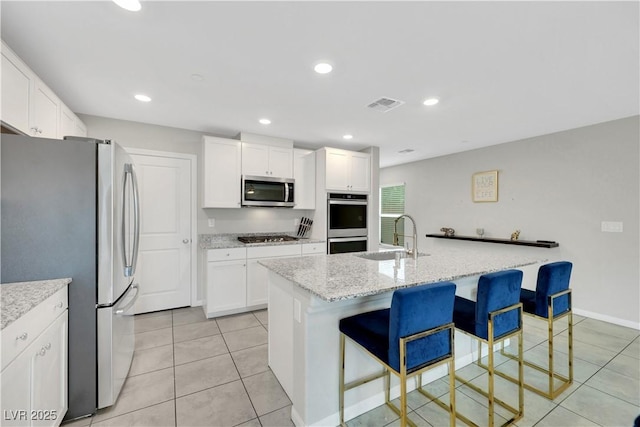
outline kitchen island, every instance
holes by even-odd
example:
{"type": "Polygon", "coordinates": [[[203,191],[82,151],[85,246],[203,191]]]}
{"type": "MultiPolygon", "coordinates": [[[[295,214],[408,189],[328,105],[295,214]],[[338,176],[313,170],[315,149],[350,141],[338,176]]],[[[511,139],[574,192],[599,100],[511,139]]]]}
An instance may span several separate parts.
{"type": "MultiPolygon", "coordinates": [[[[521,268],[526,275],[535,276],[538,265],[547,259],[530,255],[498,254],[489,251],[462,249],[439,249],[432,254],[419,256],[416,260],[410,258],[375,260],[361,257],[376,257],[380,253],[362,254],[343,254],[260,261],[269,271],[268,327],[269,333],[269,365],[293,403],[291,418],[297,426],[322,426],[339,424],[338,387],[339,358],[339,337],[338,322],[342,318],[368,311],[389,307],[394,289],[444,281],[452,281],[457,284],[456,294],[474,300],[478,277],[483,274],[513,268],[521,268]]],[[[350,419],[384,403],[383,380],[377,380],[347,393],[345,397],[345,419],[350,419]]],[[[345,382],[380,371],[380,366],[348,342],[346,350],[345,382]]],[[[477,348],[466,335],[455,333],[456,368],[469,364],[477,348]]],[[[424,383],[430,382],[446,374],[446,366],[424,374],[424,383]]],[[[398,382],[392,377],[392,398],[400,393],[398,382]]],[[[412,390],[416,386],[411,382],[407,389],[412,390]]]]}

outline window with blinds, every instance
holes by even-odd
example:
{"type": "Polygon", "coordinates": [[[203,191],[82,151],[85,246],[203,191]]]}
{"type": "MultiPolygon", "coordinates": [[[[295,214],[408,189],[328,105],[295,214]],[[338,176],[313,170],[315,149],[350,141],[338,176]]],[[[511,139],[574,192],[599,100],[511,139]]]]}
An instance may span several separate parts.
{"type": "MultiPolygon", "coordinates": [[[[394,220],[400,215],[404,214],[405,194],[405,184],[400,185],[386,186],[380,188],[380,241],[384,244],[393,244],[394,220]]],[[[404,233],[404,218],[397,223],[397,229],[399,233],[404,233]]],[[[399,236],[398,244],[404,247],[404,236],[399,236]]]]}

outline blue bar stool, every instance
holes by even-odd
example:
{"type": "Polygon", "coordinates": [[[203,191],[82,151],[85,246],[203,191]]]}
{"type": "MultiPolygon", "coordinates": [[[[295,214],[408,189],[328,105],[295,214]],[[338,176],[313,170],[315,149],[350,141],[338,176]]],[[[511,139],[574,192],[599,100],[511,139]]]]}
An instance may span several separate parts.
{"type": "MultiPolygon", "coordinates": [[[[543,367],[524,359],[524,364],[548,375],[548,389],[541,389],[525,382],[525,388],[549,399],[554,399],[571,385],[573,381],[573,326],[571,296],[569,285],[572,268],[572,263],[567,261],[561,261],[544,265],[539,268],[535,292],[522,288],[520,298],[526,315],[546,322],[548,327],[548,367],[543,367]],[[555,320],[567,317],[568,331],[568,377],[554,371],[554,347],[553,340],[554,334],[553,330],[555,320]],[[554,378],[559,380],[558,386],[554,388],[554,378]]],[[[502,349],[503,354],[512,358],[516,357],[502,349]]]]}
{"type": "MultiPolygon", "coordinates": [[[[520,296],[523,273],[519,270],[506,270],[483,275],[478,280],[477,298],[476,302],[457,296],[455,297],[454,318],[455,327],[462,332],[478,340],[478,357],[477,364],[488,371],[488,392],[455,374],[457,380],[488,398],[488,426],[494,426],[494,402],[511,412],[514,416],[504,424],[512,424],[524,415],[524,402],[522,344],[522,303],[520,303],[520,296]],[[494,345],[514,337],[518,338],[518,409],[513,407],[502,400],[495,397],[494,375],[499,372],[495,369],[494,358],[494,345]],[[488,365],[482,364],[482,342],[488,346],[488,365]]],[[[455,415],[469,425],[477,425],[459,412],[455,415]]]]}
{"type": "MultiPolygon", "coordinates": [[[[452,318],[456,285],[450,282],[434,283],[396,290],[393,294],[390,308],[360,314],[339,320],[341,361],[340,376],[340,425],[345,427],[344,416],[344,392],[384,376],[386,385],[385,396],[385,403],[400,416],[401,426],[416,424],[407,417],[407,378],[422,374],[426,370],[448,363],[450,386],[450,405],[438,402],[450,412],[450,426],[455,426],[454,329],[452,318]],[[347,336],[383,366],[382,372],[345,384],[345,340],[347,336]],[[390,372],[399,377],[401,390],[400,401],[400,409],[390,402],[390,372]]],[[[422,391],[421,376],[418,390],[422,391]]]]}

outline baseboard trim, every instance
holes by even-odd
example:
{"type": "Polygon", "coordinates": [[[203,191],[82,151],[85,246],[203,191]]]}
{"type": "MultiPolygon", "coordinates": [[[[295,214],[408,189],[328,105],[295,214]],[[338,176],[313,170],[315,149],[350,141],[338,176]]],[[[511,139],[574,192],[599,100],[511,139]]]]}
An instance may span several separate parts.
{"type": "Polygon", "coordinates": [[[635,322],[618,318],[611,316],[605,315],[598,313],[574,308],[573,310],[574,314],[597,320],[599,320],[617,325],[631,328],[636,330],[640,330],[640,322],[635,322]]]}

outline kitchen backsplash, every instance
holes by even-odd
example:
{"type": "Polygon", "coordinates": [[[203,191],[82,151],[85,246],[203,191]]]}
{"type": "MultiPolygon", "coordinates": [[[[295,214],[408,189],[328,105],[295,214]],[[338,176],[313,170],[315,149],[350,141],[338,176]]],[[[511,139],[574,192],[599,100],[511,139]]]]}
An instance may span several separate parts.
{"type": "Polygon", "coordinates": [[[200,234],[214,233],[261,233],[284,232],[289,233],[294,232],[294,228],[301,217],[313,218],[315,211],[311,210],[298,210],[283,208],[244,208],[240,209],[203,209],[206,215],[207,220],[197,226],[200,234]],[[213,228],[208,223],[212,218],[214,223],[213,228]]]}

